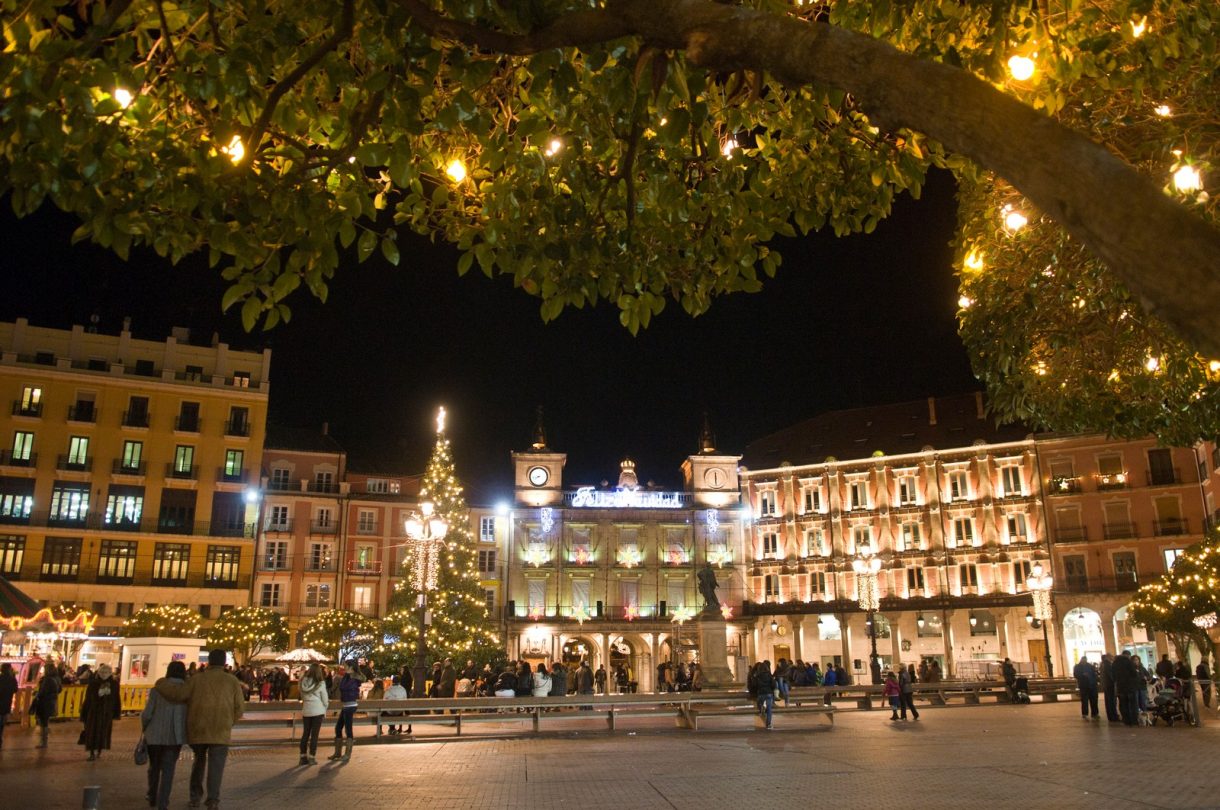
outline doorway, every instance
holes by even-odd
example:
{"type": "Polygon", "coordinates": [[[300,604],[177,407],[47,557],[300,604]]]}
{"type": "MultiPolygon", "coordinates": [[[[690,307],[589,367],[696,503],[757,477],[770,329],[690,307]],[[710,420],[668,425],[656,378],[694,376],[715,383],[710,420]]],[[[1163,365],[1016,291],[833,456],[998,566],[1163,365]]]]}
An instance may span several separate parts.
{"type": "Polygon", "coordinates": [[[1027,639],[1030,661],[1035,665],[1038,677],[1047,677],[1046,666],[1046,655],[1047,649],[1046,642],[1041,639],[1027,639]]]}

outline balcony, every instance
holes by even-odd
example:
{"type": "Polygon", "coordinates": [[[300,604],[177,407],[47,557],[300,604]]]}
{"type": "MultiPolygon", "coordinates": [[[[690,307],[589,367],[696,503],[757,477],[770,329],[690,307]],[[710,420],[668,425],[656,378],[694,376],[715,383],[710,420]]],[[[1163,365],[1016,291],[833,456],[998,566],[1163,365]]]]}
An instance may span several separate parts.
{"type": "Polygon", "coordinates": [[[382,570],[382,563],[378,561],[361,562],[353,560],[348,561],[346,569],[348,574],[359,576],[377,576],[381,574],[382,570]]]}
{"type": "Polygon", "coordinates": [[[1156,471],[1150,470],[1146,473],[1148,486],[1160,486],[1177,485],[1182,483],[1182,479],[1178,467],[1171,470],[1167,469],[1157,470],[1156,471]]]}
{"type": "Polygon", "coordinates": [[[97,410],[93,403],[83,402],[79,402],[74,405],[68,407],[67,420],[72,422],[89,423],[95,423],[97,419],[97,410]]]}
{"type": "Polygon", "coordinates": [[[217,470],[217,479],[219,482],[232,483],[243,483],[247,480],[248,470],[243,468],[239,469],[231,469],[222,467],[217,470]]]}
{"type": "Polygon", "coordinates": [[[268,481],[267,490],[274,492],[295,492],[300,491],[300,482],[292,481],[272,479],[268,481]]]}
{"type": "Polygon", "coordinates": [[[123,459],[114,459],[112,463],[112,474],[117,475],[142,476],[146,475],[146,463],[141,461],[133,463],[124,461],[123,459]]]}
{"type": "Polygon", "coordinates": [[[198,476],[198,466],[181,467],[175,463],[166,463],[166,471],[165,475],[167,479],[192,480],[197,480],[198,476]]]}
{"type": "Polygon", "coordinates": [[[1155,535],[1159,537],[1184,535],[1189,533],[1188,521],[1183,518],[1172,518],[1154,521],[1154,527],[1155,535]]]}
{"type": "Polygon", "coordinates": [[[267,521],[264,526],[264,533],[292,533],[294,521],[290,518],[276,521],[267,521]]]}
{"type": "Polygon", "coordinates": [[[61,454],[57,456],[56,470],[67,471],[90,472],[93,462],[93,457],[65,454],[61,454]]]}
{"type": "Polygon", "coordinates": [[[1071,542],[1086,542],[1088,539],[1088,531],[1086,527],[1058,528],[1053,535],[1056,542],[1070,543],[1071,542]]]}
{"type": "MultiPolygon", "coordinates": [[[[1057,592],[1074,593],[1099,592],[1117,592],[1136,591],[1143,583],[1136,575],[1126,575],[1117,577],[1097,577],[1065,579],[1062,587],[1057,580],[1054,587],[1057,592]]],[[[1145,577],[1145,582],[1150,581],[1145,577]]]]}
{"type": "Polygon", "coordinates": [[[12,409],[12,415],[17,416],[39,418],[42,414],[42,403],[23,403],[19,400],[13,402],[12,409]]]}
{"type": "Polygon", "coordinates": [[[337,571],[337,566],[333,560],[307,560],[304,571],[312,573],[333,573],[337,571]]]}
{"type": "Polygon", "coordinates": [[[147,411],[123,411],[121,426],[135,428],[148,428],[150,418],[147,411]]]}
{"type": "Polygon", "coordinates": [[[309,481],[306,487],[306,491],[313,493],[336,494],[339,492],[339,484],[331,482],[309,481]]]}
{"type": "Polygon", "coordinates": [[[37,458],[37,453],[30,452],[23,457],[14,455],[12,450],[0,450],[0,466],[23,467],[32,468],[36,466],[37,458]]]}
{"type": "Polygon", "coordinates": [[[1098,474],[1096,478],[1097,484],[1097,490],[1102,491],[1113,490],[1126,488],[1128,484],[1128,476],[1124,471],[1118,473],[1098,474]]]}
{"type": "Polygon", "coordinates": [[[239,437],[249,437],[250,425],[249,421],[243,420],[230,420],[225,423],[224,433],[226,436],[239,437]]]}
{"type": "Polygon", "coordinates": [[[180,432],[191,433],[198,433],[200,429],[200,420],[198,416],[178,416],[175,421],[175,430],[180,432]]]}
{"type": "Polygon", "coordinates": [[[360,535],[374,535],[378,534],[377,525],[373,524],[362,523],[357,525],[356,533],[360,535]]]}
{"type": "MultiPolygon", "coordinates": [[[[151,578],[147,584],[154,587],[210,588],[221,589],[248,590],[250,586],[250,579],[249,575],[232,578],[220,578],[210,577],[202,573],[192,573],[183,578],[151,578]]],[[[145,584],[139,581],[135,584],[145,584]]]]}
{"type": "Polygon", "coordinates": [[[1072,477],[1062,476],[1051,478],[1048,487],[1048,494],[1052,495],[1080,493],[1082,490],[1080,478],[1075,476],[1072,477]]]}
{"type": "Polygon", "coordinates": [[[1135,538],[1137,535],[1136,526],[1132,523],[1106,523],[1103,528],[1103,532],[1105,540],[1128,539],[1135,538]]]}
{"type": "Polygon", "coordinates": [[[290,567],[286,555],[276,554],[264,554],[259,561],[259,570],[268,572],[283,571],[287,571],[290,567]]]}
{"type": "Polygon", "coordinates": [[[322,521],[312,521],[310,524],[310,532],[314,534],[335,534],[337,531],[337,523],[330,521],[320,522],[322,521]]]}

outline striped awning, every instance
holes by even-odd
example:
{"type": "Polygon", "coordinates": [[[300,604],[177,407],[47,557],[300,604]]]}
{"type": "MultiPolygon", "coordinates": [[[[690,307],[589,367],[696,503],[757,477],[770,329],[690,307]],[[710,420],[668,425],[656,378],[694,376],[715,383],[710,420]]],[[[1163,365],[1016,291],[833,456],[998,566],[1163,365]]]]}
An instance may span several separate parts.
{"type": "Polygon", "coordinates": [[[42,606],[2,576],[0,576],[0,617],[30,619],[42,610],[42,606]]]}

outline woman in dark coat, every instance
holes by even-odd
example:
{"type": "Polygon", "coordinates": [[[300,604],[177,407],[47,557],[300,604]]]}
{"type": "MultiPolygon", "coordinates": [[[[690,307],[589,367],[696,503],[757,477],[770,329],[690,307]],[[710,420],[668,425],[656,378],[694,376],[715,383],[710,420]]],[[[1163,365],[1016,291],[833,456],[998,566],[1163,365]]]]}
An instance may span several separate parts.
{"type": "Polygon", "coordinates": [[[35,715],[40,733],[40,740],[35,748],[47,748],[49,741],[49,720],[56,715],[58,710],[58,700],[61,689],[61,683],[56,668],[47,664],[42,667],[42,674],[37,691],[33,700],[32,709],[35,715]]]}
{"type": "Polygon", "coordinates": [[[88,761],[99,759],[103,750],[108,750],[111,746],[111,734],[113,721],[121,715],[121,702],[119,684],[108,665],[102,663],[87,688],[81,711],[81,716],[84,727],[80,741],[89,752],[88,761]]]}
{"type": "Polygon", "coordinates": [[[12,665],[6,662],[0,665],[0,747],[2,747],[4,726],[12,710],[13,700],[18,690],[18,685],[12,665]]]}

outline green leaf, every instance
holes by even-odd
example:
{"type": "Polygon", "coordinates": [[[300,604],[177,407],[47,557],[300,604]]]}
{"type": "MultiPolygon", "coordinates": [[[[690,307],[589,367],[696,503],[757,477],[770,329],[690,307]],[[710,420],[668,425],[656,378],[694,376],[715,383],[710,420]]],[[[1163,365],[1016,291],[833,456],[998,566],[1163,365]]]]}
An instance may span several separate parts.
{"type": "Polygon", "coordinates": [[[241,311],[242,324],[246,332],[251,332],[257,323],[258,317],[262,309],[261,303],[256,297],[251,297],[246,299],[241,311]]]}
{"type": "Polygon", "coordinates": [[[399,249],[396,243],[392,237],[388,236],[381,240],[380,245],[382,256],[392,265],[397,266],[399,261],[399,249]]]}
{"type": "Polygon", "coordinates": [[[376,233],[370,230],[365,230],[360,236],[357,245],[357,257],[359,262],[364,262],[377,247],[378,237],[376,233]]]}

